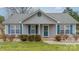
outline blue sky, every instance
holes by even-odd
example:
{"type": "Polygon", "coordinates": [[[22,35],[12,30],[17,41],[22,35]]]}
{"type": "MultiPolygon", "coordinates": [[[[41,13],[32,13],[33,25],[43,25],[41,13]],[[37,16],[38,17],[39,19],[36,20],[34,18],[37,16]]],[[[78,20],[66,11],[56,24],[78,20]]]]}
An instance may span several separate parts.
{"type": "MultiPolygon", "coordinates": [[[[64,9],[64,7],[40,7],[40,9],[48,13],[61,13],[64,9]]],[[[7,15],[6,9],[4,8],[0,8],[0,15],[5,16],[7,15]]],[[[79,12],[79,7],[73,7],[72,9],[75,11],[79,12]]]]}

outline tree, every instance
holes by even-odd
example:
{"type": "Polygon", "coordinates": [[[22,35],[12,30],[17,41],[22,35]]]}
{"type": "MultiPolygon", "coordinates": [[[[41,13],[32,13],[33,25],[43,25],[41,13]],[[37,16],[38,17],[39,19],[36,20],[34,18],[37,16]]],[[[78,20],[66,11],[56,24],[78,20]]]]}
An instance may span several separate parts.
{"type": "Polygon", "coordinates": [[[73,11],[73,9],[69,7],[66,7],[63,12],[63,13],[67,13],[72,16],[72,17],[78,21],[79,21],[79,16],[77,12],[75,11],[73,11]]]}
{"type": "Polygon", "coordinates": [[[2,35],[3,40],[6,41],[6,39],[4,31],[4,25],[1,23],[4,21],[4,17],[2,16],[0,16],[0,28],[2,35]]]}
{"type": "MultiPolygon", "coordinates": [[[[74,10],[68,7],[66,7],[63,13],[67,13],[72,16],[75,20],[79,21],[79,16],[77,12],[73,11],[74,10]]],[[[79,24],[76,24],[77,34],[79,34],[79,24]]]]}
{"type": "Polygon", "coordinates": [[[28,7],[7,7],[6,9],[9,15],[10,14],[15,14],[13,13],[20,14],[28,14],[34,11],[35,9],[36,8],[28,7]]]}

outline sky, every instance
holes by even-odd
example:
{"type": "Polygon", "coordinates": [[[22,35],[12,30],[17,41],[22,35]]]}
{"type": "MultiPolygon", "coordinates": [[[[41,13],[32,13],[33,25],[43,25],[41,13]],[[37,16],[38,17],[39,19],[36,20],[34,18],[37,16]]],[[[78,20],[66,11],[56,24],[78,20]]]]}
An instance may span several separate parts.
{"type": "MultiPolygon", "coordinates": [[[[62,13],[64,9],[64,7],[40,7],[40,9],[47,13],[62,13]]],[[[5,16],[7,15],[7,12],[5,8],[0,8],[0,15],[5,16]]],[[[73,7],[72,9],[77,12],[79,12],[79,7],[73,7]]]]}

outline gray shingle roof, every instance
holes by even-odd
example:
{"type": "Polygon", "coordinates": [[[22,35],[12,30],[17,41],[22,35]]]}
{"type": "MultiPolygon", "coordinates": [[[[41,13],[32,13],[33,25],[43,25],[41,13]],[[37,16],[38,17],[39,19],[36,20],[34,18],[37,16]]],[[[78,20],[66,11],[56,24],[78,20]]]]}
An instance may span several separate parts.
{"type": "MultiPolygon", "coordinates": [[[[46,15],[47,15],[58,22],[62,24],[62,23],[66,24],[67,23],[78,23],[75,19],[66,13],[46,13],[46,15]]],[[[15,15],[11,15],[2,23],[7,24],[15,24],[16,23],[17,24],[28,18],[30,16],[31,16],[31,14],[29,15],[23,14],[13,14],[15,15]]],[[[38,12],[37,10],[35,13],[38,12]]],[[[34,13],[32,13],[33,16],[34,13]]]]}
{"type": "Polygon", "coordinates": [[[63,24],[68,23],[78,23],[73,17],[66,13],[48,13],[46,14],[53,18],[53,16],[55,20],[61,23],[65,23],[63,24]]]}

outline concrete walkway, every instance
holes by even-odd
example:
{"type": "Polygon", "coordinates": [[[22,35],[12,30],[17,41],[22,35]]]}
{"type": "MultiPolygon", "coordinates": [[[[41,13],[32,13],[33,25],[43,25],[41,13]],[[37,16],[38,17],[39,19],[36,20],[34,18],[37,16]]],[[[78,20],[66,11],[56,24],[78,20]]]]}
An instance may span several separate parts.
{"type": "Polygon", "coordinates": [[[67,44],[65,45],[70,44],[79,44],[79,41],[69,42],[64,42],[66,41],[62,42],[52,41],[43,41],[44,43],[51,44],[67,44]]]}

